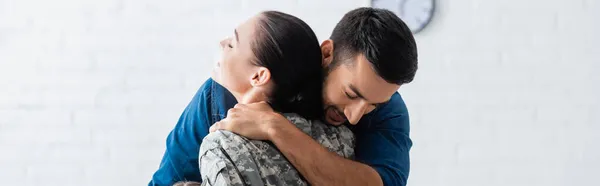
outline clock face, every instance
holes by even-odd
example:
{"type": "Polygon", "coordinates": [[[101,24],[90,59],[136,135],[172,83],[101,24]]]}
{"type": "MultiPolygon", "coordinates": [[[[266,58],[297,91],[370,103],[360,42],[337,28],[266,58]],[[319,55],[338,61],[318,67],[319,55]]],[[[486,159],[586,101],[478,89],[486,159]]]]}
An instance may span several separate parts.
{"type": "Polygon", "coordinates": [[[434,11],[435,5],[435,0],[372,0],[372,7],[376,8],[380,8],[389,10],[393,12],[404,21],[413,33],[417,33],[423,29],[430,21],[432,17],[434,11]]]}

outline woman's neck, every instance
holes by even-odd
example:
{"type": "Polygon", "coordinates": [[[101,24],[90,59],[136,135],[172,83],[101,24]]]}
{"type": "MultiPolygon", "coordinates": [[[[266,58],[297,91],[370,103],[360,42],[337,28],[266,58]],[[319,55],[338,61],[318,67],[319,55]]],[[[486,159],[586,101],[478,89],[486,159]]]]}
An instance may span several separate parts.
{"type": "Polygon", "coordinates": [[[264,101],[268,101],[268,99],[267,95],[263,91],[256,89],[251,89],[245,93],[240,95],[239,98],[237,96],[236,98],[238,102],[238,103],[247,104],[259,102],[264,101]]]}

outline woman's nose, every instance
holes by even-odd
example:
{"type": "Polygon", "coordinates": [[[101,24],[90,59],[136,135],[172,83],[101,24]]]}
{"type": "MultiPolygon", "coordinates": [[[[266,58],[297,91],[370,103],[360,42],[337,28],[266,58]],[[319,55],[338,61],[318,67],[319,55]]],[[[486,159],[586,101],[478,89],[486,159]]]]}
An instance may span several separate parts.
{"type": "Polygon", "coordinates": [[[224,39],[220,41],[219,44],[221,49],[223,49],[224,48],[227,41],[227,39],[224,39]]]}

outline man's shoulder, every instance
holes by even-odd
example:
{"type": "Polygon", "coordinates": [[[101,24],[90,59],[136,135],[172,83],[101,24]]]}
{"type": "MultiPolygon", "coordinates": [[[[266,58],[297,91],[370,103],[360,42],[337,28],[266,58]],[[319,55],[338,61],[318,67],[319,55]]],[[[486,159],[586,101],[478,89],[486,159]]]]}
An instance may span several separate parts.
{"type": "Polygon", "coordinates": [[[237,102],[234,96],[224,87],[215,81],[211,78],[208,78],[203,84],[195,95],[197,102],[202,102],[206,105],[207,113],[209,111],[212,122],[213,123],[222,119],[225,117],[228,109],[233,108],[237,102]]]}
{"type": "MultiPolygon", "coordinates": [[[[224,87],[218,83],[213,80],[212,78],[208,78],[201,86],[198,90],[196,94],[196,97],[211,100],[211,99],[219,101],[223,101],[234,102],[236,101],[230,99],[235,99],[231,93],[224,87]]],[[[229,103],[225,105],[229,105],[232,103],[229,103]]]]}
{"type": "Polygon", "coordinates": [[[207,95],[211,92],[215,83],[212,79],[213,78],[208,78],[201,86],[198,90],[197,93],[197,95],[203,95],[201,94],[207,95]]]}
{"type": "Polygon", "coordinates": [[[408,127],[409,123],[408,116],[408,110],[404,101],[400,94],[397,92],[392,95],[390,100],[373,111],[365,116],[361,121],[359,125],[363,124],[363,127],[376,128],[403,128],[408,127]]]}
{"type": "Polygon", "coordinates": [[[377,110],[376,114],[387,116],[388,115],[397,115],[408,114],[408,111],[405,103],[401,95],[397,92],[392,95],[392,96],[388,102],[384,104],[379,108],[377,110]]]}

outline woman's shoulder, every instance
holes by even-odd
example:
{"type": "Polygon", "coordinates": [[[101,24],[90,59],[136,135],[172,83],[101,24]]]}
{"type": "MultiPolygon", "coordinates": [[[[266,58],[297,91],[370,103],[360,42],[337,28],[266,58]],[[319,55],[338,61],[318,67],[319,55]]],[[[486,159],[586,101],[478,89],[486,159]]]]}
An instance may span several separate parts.
{"type": "Polygon", "coordinates": [[[308,120],[297,114],[291,113],[287,113],[283,115],[289,120],[297,127],[312,138],[330,151],[338,154],[341,156],[348,158],[353,158],[354,154],[354,148],[355,138],[353,132],[345,125],[335,126],[324,122],[319,120],[308,120]]]}

